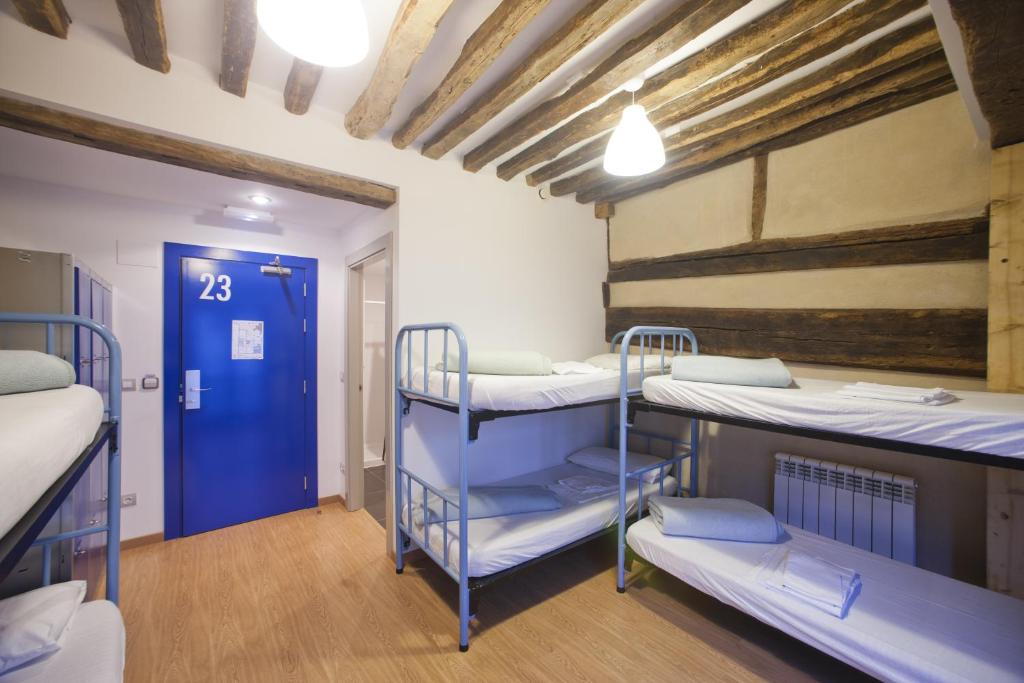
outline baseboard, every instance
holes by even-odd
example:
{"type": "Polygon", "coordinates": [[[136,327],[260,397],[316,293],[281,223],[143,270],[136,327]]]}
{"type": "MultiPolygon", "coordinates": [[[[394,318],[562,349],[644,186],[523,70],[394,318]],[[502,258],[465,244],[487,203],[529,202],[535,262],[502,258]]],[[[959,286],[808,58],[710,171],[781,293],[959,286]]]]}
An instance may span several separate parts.
{"type": "Polygon", "coordinates": [[[319,506],[322,506],[334,503],[340,503],[344,506],[344,498],[339,494],[337,494],[319,498],[318,503],[319,506]]]}
{"type": "Polygon", "coordinates": [[[121,542],[121,551],[161,542],[165,541],[163,532],[157,532],[159,533],[150,534],[125,540],[121,542]]]}

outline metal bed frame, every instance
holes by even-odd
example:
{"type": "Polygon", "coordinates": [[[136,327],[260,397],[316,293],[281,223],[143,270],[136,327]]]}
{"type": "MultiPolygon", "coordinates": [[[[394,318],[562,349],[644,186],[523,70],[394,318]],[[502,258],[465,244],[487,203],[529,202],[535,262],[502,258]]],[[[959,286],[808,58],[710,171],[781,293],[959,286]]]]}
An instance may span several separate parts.
{"type": "Polygon", "coordinates": [[[90,444],[0,541],[0,581],[7,576],[31,547],[41,546],[43,555],[43,585],[49,585],[51,578],[52,546],[57,543],[93,534],[106,533],[106,598],[117,604],[119,596],[121,453],[122,358],[120,345],[113,333],[103,325],[82,316],[61,314],[0,313],[0,323],[46,324],[46,352],[55,355],[56,325],[69,325],[88,328],[102,339],[109,352],[108,382],[109,392],[105,419],[90,444]],[[40,538],[38,536],[71,493],[78,481],[104,446],[108,446],[107,522],[103,525],[68,531],[40,538]]]}
{"type": "MultiPolygon", "coordinates": [[[[467,503],[469,484],[469,446],[478,440],[480,424],[502,418],[606,405],[612,408],[618,403],[623,416],[623,398],[638,393],[640,389],[630,390],[628,374],[623,373],[620,387],[620,395],[606,399],[543,409],[510,411],[472,410],[469,405],[468,346],[463,331],[455,323],[429,323],[404,326],[398,333],[395,344],[395,471],[394,512],[396,540],[396,574],[404,571],[405,554],[417,547],[441,567],[459,585],[459,651],[466,652],[469,646],[469,621],[476,611],[476,598],[480,589],[520,570],[583,544],[615,533],[614,526],[601,530],[507,569],[482,577],[468,577],[468,524],[467,503]],[[408,415],[414,402],[456,414],[458,418],[458,450],[459,476],[458,497],[446,494],[413,473],[403,463],[403,418],[408,415]],[[432,494],[441,500],[442,512],[440,521],[430,521],[430,515],[425,515],[421,539],[413,530],[413,482],[420,488],[423,510],[428,509],[428,497],[432,494]],[[430,332],[439,332],[442,336],[442,391],[439,395],[430,391],[431,364],[429,350],[430,332]],[[448,523],[457,521],[449,512],[450,507],[456,508],[459,533],[458,572],[449,567],[448,523]],[[458,399],[449,397],[449,375],[457,371],[448,367],[449,337],[454,337],[459,352],[458,399]],[[423,382],[422,387],[412,385],[413,335],[422,334],[423,382]],[[430,527],[441,523],[443,531],[443,547],[440,553],[432,548],[430,542],[430,527]],[[407,516],[403,523],[403,506],[407,516]]],[[[639,484],[638,517],[643,513],[643,475],[652,470],[659,470],[660,492],[664,493],[664,478],[673,467],[680,473],[683,459],[691,458],[691,471],[697,471],[690,454],[697,452],[677,439],[634,431],[633,435],[648,439],[649,446],[656,439],[669,443],[669,456],[665,461],[630,472],[625,472],[625,460],[620,457],[620,484],[619,521],[624,518],[627,479],[636,479],[639,484]]],[[[610,346],[612,353],[621,343],[622,369],[627,369],[630,335],[621,331],[614,336],[610,346]]],[[[672,337],[675,348],[681,350],[684,338],[695,344],[692,334],[688,332],[672,337]]],[[[620,430],[620,444],[629,442],[624,430],[620,430]]],[[[624,542],[624,528],[618,528],[620,544],[624,542]]],[[[644,375],[643,358],[641,353],[641,383],[644,375]]],[[[667,348],[663,340],[662,359],[667,348]]]]}

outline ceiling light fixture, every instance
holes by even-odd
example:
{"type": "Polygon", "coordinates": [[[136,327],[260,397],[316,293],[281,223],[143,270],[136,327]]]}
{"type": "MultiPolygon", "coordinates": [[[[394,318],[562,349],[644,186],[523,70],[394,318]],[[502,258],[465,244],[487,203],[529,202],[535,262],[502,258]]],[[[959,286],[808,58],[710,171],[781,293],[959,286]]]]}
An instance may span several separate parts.
{"type": "Polygon", "coordinates": [[[267,206],[271,204],[272,200],[269,196],[262,194],[254,194],[248,196],[249,200],[253,203],[259,206],[267,206]]]}
{"type": "Polygon", "coordinates": [[[623,110],[621,121],[611,135],[604,156],[603,169],[610,174],[618,176],[638,176],[653,172],[665,164],[665,153],[663,141],[657,130],[650,121],[643,106],[635,103],[635,93],[643,84],[643,79],[632,79],[623,87],[627,91],[633,93],[633,103],[623,110]]]}
{"type": "Polygon", "coordinates": [[[232,206],[225,206],[223,213],[224,217],[234,220],[239,220],[249,222],[253,222],[273,224],[275,222],[275,218],[273,214],[269,212],[256,209],[236,207],[232,206]]]}
{"type": "Polygon", "coordinates": [[[361,0],[258,0],[256,9],[259,26],[278,46],[304,61],[328,67],[340,67],[353,65],[363,60],[367,54],[369,45],[366,15],[361,0]]]}

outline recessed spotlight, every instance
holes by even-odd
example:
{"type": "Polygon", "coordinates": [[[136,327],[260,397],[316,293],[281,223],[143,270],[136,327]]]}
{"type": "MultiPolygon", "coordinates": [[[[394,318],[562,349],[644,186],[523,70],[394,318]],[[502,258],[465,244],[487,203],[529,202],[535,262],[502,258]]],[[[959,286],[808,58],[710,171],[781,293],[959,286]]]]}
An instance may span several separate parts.
{"type": "Polygon", "coordinates": [[[264,194],[253,194],[248,197],[250,201],[257,205],[262,206],[267,206],[272,203],[272,199],[264,194]]]}

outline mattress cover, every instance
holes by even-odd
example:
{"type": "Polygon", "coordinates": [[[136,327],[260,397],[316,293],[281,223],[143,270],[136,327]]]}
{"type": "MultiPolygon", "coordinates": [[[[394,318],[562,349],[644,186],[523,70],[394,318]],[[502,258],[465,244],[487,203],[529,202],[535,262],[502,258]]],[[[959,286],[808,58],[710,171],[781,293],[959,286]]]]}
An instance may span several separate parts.
{"type": "MultiPolygon", "coordinates": [[[[541,410],[617,398],[620,390],[620,372],[616,370],[604,370],[594,373],[570,375],[514,376],[469,374],[470,410],[518,411],[531,410],[541,410]]],[[[430,370],[429,393],[442,397],[445,382],[444,373],[438,370],[430,370]]],[[[448,397],[452,400],[459,400],[459,375],[457,371],[447,373],[448,397]]],[[[412,371],[412,390],[423,392],[423,367],[412,371]]],[[[639,369],[629,373],[629,387],[631,391],[639,391],[641,375],[639,369]]],[[[648,378],[652,371],[648,369],[645,374],[648,378]]]]}
{"type": "Polygon", "coordinates": [[[125,630],[121,614],[114,604],[105,600],[84,603],[80,605],[61,640],[61,649],[47,656],[0,676],[0,683],[13,683],[71,681],[78,683],[120,683],[123,679],[125,656],[125,630]]]}
{"type": "Polygon", "coordinates": [[[80,384],[61,389],[0,396],[0,515],[0,537],[5,536],[93,440],[101,423],[104,409],[101,397],[94,389],[80,384]]]}
{"type": "Polygon", "coordinates": [[[644,559],[702,591],[798,639],[880,679],[890,681],[1020,681],[1024,676],[1024,648],[1020,647],[1024,626],[1024,602],[849,546],[784,524],[790,538],[782,544],[765,544],[664,536],[648,517],[628,528],[627,544],[644,559]],[[862,587],[846,618],[842,620],[759,583],[757,577],[761,564],[782,547],[831,561],[860,572],[862,587]]]}
{"type": "MultiPolygon", "coordinates": [[[[604,480],[617,487],[607,495],[581,504],[560,496],[563,507],[557,510],[470,520],[468,557],[470,577],[483,577],[522,563],[609,527],[618,520],[618,477],[567,463],[498,482],[492,485],[546,485],[571,476],[584,475],[604,480]]],[[[449,568],[458,575],[459,568],[459,525],[457,520],[448,523],[449,568]]],[[[413,487],[413,536],[417,543],[424,544],[423,531],[422,498],[413,487]]],[[[432,551],[443,557],[444,539],[444,523],[431,523],[429,527],[429,543],[432,551]]],[[[627,488],[627,514],[635,514],[638,491],[637,483],[633,480],[627,488]]],[[[675,491],[677,481],[670,476],[665,478],[664,493],[669,494],[675,491]]],[[[659,483],[649,483],[644,486],[645,496],[659,493],[659,483]]],[[[403,507],[402,518],[407,523],[409,507],[403,507]]],[[[455,508],[449,507],[449,515],[456,514],[455,508]]]]}
{"type": "Polygon", "coordinates": [[[1024,394],[962,391],[952,392],[960,399],[947,405],[929,406],[870,399],[849,398],[835,394],[845,383],[829,380],[794,378],[795,387],[785,389],[715,384],[675,380],[666,375],[644,379],[642,396],[651,402],[732,417],[750,419],[791,426],[813,428],[1024,459],[1024,394]]]}

